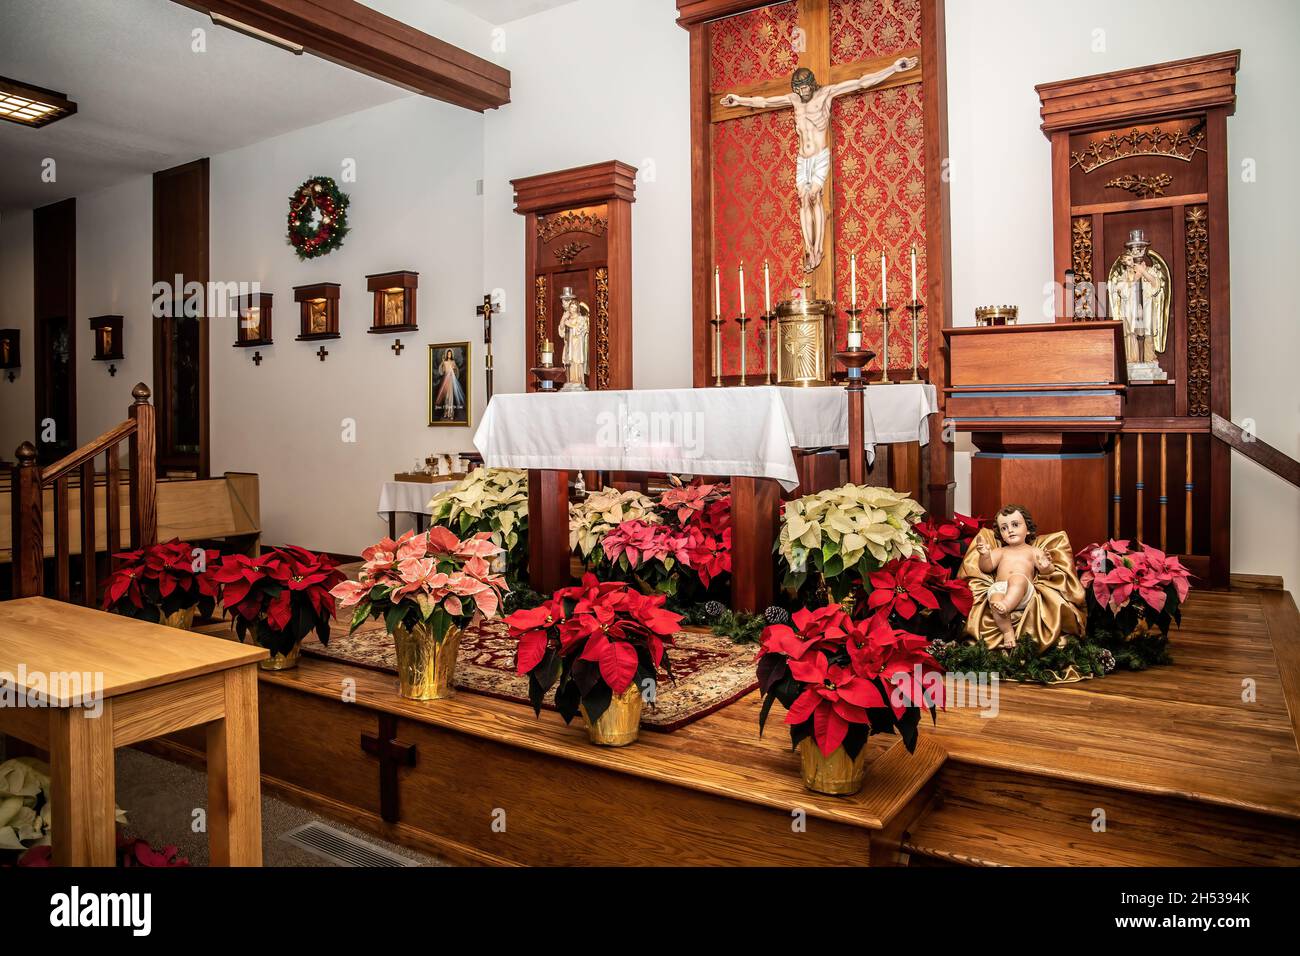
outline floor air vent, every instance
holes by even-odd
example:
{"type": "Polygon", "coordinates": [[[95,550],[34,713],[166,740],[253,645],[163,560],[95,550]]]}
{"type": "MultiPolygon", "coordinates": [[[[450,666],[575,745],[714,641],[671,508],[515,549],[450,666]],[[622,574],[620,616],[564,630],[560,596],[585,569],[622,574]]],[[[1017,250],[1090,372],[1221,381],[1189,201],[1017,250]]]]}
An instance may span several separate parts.
{"type": "Polygon", "coordinates": [[[340,866],[361,867],[413,867],[419,864],[366,841],[324,824],[313,822],[282,834],[280,839],[340,866]]]}

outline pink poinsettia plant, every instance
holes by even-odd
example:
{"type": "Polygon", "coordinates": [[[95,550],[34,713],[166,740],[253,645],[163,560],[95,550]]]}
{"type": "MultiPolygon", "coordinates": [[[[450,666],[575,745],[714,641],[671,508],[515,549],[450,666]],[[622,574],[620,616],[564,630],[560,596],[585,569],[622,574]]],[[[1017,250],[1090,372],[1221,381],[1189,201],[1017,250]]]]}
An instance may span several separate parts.
{"type": "Polygon", "coordinates": [[[721,578],[730,574],[732,566],[729,486],[721,484],[694,483],[667,489],[660,497],[658,508],[664,517],[662,523],[636,519],[623,522],[607,532],[601,540],[595,572],[599,578],[629,582],[646,593],[698,599],[721,578]]]}
{"type": "Polygon", "coordinates": [[[105,582],[103,610],[156,623],[174,613],[194,606],[201,617],[211,616],[215,605],[215,586],[207,572],[210,563],[216,563],[218,551],[198,548],[177,539],[113,555],[120,563],[105,582]]]}
{"type": "Polygon", "coordinates": [[[219,565],[210,567],[208,573],[226,613],[233,619],[235,630],[241,640],[252,638],[252,642],[277,654],[289,654],[297,643],[314,631],[322,643],[328,644],[330,623],[335,614],[335,600],[329,590],[344,577],[331,558],[293,545],[267,551],[256,557],[237,554],[223,556],[219,565]]]}
{"type": "Polygon", "coordinates": [[[595,722],[602,716],[615,696],[625,693],[632,684],[644,689],[656,682],[661,672],[671,678],[671,668],[666,649],[681,626],[681,615],[666,610],[664,595],[645,595],[623,582],[600,581],[588,573],[580,585],[560,589],[538,607],[518,610],[505,618],[511,637],[517,641],[516,672],[528,675],[530,700],[539,715],[545,695],[558,684],[554,703],[567,724],[585,707],[589,721],[595,722]]]}
{"type": "Polygon", "coordinates": [[[503,552],[491,539],[491,532],[482,532],[462,540],[444,526],[436,526],[422,534],[408,532],[396,541],[386,538],[362,553],[364,564],[357,581],[344,581],[334,586],[331,593],[343,608],[354,608],[350,630],[355,630],[368,618],[382,618],[390,635],[400,626],[410,629],[419,624],[427,624],[436,642],[441,642],[453,625],[464,629],[480,620],[498,617],[503,597],[508,590],[504,576],[491,570],[492,559],[503,552]]]}
{"type": "Polygon", "coordinates": [[[929,709],[933,719],[944,702],[943,669],[926,650],[928,641],[924,636],[893,627],[879,614],[853,621],[838,603],[815,609],[802,609],[793,614],[790,625],[774,624],[762,631],[762,646],[757,659],[757,673],[763,701],[759,719],[762,730],[774,702],[779,701],[787,711],[784,723],[789,726],[793,748],[810,737],[825,757],[842,746],[851,758],[856,758],[871,734],[898,732],[910,753],[916,748],[921,708],[929,709]]]}
{"type": "Polygon", "coordinates": [[[1146,544],[1113,539],[1100,544],[1090,544],[1076,556],[1076,567],[1087,593],[1090,631],[1098,618],[1112,624],[1123,635],[1128,636],[1155,628],[1166,637],[1171,623],[1181,623],[1180,609],[1189,592],[1191,572],[1176,558],[1146,544]]]}

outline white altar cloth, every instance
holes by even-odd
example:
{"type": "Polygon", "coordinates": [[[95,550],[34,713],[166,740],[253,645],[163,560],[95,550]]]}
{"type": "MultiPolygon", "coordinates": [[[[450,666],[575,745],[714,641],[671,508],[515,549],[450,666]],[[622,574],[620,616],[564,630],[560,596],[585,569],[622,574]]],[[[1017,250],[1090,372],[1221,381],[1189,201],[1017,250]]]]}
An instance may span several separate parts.
{"type": "MultiPolygon", "coordinates": [[[[791,449],[846,446],[848,438],[846,393],[841,387],[800,388],[757,386],[689,389],[655,389],[494,395],[473,438],[488,467],[609,470],[760,477],[775,479],[788,491],[799,483],[791,449]]],[[[927,441],[925,417],[937,408],[933,385],[897,384],[870,388],[865,392],[864,439],[869,461],[878,441],[927,441]],[[881,390],[900,394],[876,397],[871,392],[881,390]]]]}

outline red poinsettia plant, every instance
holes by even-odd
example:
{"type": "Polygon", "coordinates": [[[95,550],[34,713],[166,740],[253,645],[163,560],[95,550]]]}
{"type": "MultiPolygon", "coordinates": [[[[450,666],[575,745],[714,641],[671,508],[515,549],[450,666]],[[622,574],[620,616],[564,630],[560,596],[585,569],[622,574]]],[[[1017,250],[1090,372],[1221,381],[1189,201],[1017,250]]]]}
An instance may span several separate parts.
{"type": "Polygon", "coordinates": [[[864,598],[858,603],[857,612],[866,612],[880,622],[936,640],[954,639],[971,612],[973,599],[968,582],[943,563],[928,561],[915,555],[907,559],[896,558],[877,571],[871,572],[863,583],[864,598]]]}
{"type": "Polygon", "coordinates": [[[103,609],[126,616],[155,623],[177,612],[196,606],[199,617],[211,616],[215,605],[215,587],[207,572],[209,564],[217,562],[218,552],[194,547],[177,539],[113,555],[121,563],[105,582],[103,609]]]}
{"type": "Polygon", "coordinates": [[[966,553],[984,523],[984,519],[955,513],[951,520],[928,519],[917,523],[915,529],[923,540],[927,557],[931,563],[943,565],[955,574],[959,569],[966,553]]]}
{"type": "Polygon", "coordinates": [[[355,608],[350,629],[354,631],[369,617],[382,618],[390,635],[400,626],[411,628],[420,623],[428,625],[436,642],[441,642],[453,625],[464,628],[480,617],[490,619],[498,615],[504,594],[509,591],[503,575],[491,572],[491,560],[504,551],[491,540],[491,532],[482,532],[462,540],[444,526],[436,526],[419,535],[409,531],[396,541],[386,538],[363,552],[364,564],[357,581],[344,581],[334,586],[331,592],[343,608],[355,608]]]}
{"type": "Polygon", "coordinates": [[[237,554],[223,556],[219,565],[208,570],[225,611],[233,619],[235,630],[242,641],[251,635],[252,641],[276,654],[287,654],[309,633],[314,630],[323,645],[329,641],[329,625],[335,614],[335,600],[329,591],[345,577],[329,557],[294,546],[287,546],[266,551],[256,558],[237,554]]]}
{"type": "Polygon", "coordinates": [[[1101,544],[1090,544],[1076,556],[1076,567],[1087,593],[1090,630],[1103,620],[1126,636],[1156,628],[1166,637],[1171,623],[1181,623],[1181,606],[1189,593],[1191,572],[1174,557],[1146,544],[1113,539],[1101,544]]]}
{"type": "Polygon", "coordinates": [[[671,668],[666,649],[681,626],[681,615],[666,610],[664,595],[645,595],[623,582],[601,582],[592,574],[586,574],[581,585],[561,589],[538,607],[518,610],[505,618],[511,637],[518,641],[516,660],[517,673],[528,675],[530,700],[539,715],[545,695],[558,684],[554,703],[567,724],[584,707],[589,721],[596,722],[608,708],[613,698],[626,692],[632,684],[647,690],[657,681],[660,671],[671,678],[671,668]]]}
{"type": "Polygon", "coordinates": [[[763,702],[760,714],[760,729],[764,726],[774,702],[779,701],[787,711],[785,724],[789,726],[793,748],[810,737],[825,757],[842,746],[851,758],[856,758],[871,734],[898,732],[910,753],[916,748],[921,708],[929,709],[933,719],[944,702],[943,669],[927,651],[926,637],[892,627],[879,615],[853,621],[837,603],[813,610],[801,609],[792,616],[790,625],[776,624],[764,629],[756,670],[763,702]]]}
{"type": "Polygon", "coordinates": [[[660,503],[667,511],[667,520],[659,524],[637,519],[623,522],[605,534],[600,543],[601,558],[596,569],[601,578],[631,582],[647,593],[680,597],[698,580],[699,590],[707,591],[718,579],[731,573],[730,496],[719,496],[714,485],[689,485],[665,491],[660,503]]]}

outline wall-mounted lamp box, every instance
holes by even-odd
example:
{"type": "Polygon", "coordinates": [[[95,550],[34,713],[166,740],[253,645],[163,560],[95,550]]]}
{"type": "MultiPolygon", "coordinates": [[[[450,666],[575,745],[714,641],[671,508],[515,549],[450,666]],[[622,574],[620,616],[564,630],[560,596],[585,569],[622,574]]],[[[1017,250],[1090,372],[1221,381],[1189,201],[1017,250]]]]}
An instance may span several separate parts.
{"type": "Polygon", "coordinates": [[[272,345],[272,295],[268,292],[234,297],[237,311],[237,340],[234,344],[235,348],[272,345]]]}
{"type": "Polygon", "coordinates": [[[340,338],[339,317],[340,285],[335,282],[294,287],[294,300],[300,305],[300,334],[296,337],[298,341],[340,338]]]}
{"type": "Polygon", "coordinates": [[[124,317],[120,315],[103,315],[89,318],[89,324],[94,333],[94,361],[119,361],[124,359],[123,348],[123,325],[124,317]]]}
{"type": "Polygon", "coordinates": [[[0,329],[0,370],[8,371],[6,377],[11,383],[14,379],[14,370],[20,368],[20,329],[0,329]]]}
{"type": "Polygon", "coordinates": [[[386,333],[409,332],[418,330],[416,307],[416,293],[418,282],[418,272],[398,271],[367,276],[367,289],[374,294],[374,314],[370,333],[386,333]]]}

